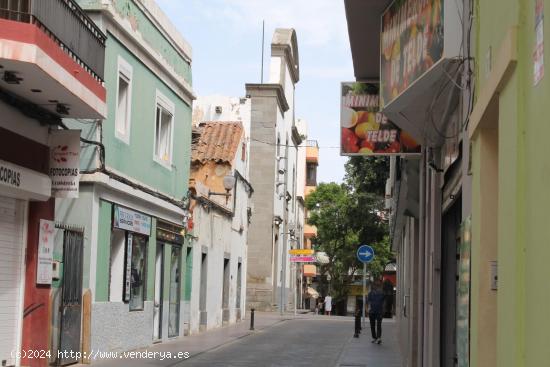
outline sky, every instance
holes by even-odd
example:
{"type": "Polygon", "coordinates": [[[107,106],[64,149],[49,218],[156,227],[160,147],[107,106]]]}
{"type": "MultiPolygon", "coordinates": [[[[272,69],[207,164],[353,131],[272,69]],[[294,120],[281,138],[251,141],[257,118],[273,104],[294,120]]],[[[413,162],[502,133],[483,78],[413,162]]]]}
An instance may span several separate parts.
{"type": "Polygon", "coordinates": [[[354,80],[352,61],[343,0],[156,0],[161,7],[192,47],[193,89],[197,95],[204,96],[216,94],[238,97],[245,96],[245,83],[260,83],[261,74],[262,20],[265,20],[265,35],[264,82],[268,79],[269,69],[270,44],[275,28],[294,28],[297,34],[300,74],[300,80],[296,87],[296,117],[307,120],[308,127],[308,139],[317,140],[320,146],[318,174],[318,182],[342,182],[344,175],[344,165],[347,159],[339,155],[340,82],[354,80]]]}

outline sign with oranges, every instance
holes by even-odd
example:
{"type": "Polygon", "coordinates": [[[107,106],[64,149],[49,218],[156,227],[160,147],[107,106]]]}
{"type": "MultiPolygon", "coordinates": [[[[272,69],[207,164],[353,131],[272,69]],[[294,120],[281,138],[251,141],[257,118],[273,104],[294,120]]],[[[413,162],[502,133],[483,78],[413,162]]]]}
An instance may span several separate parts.
{"type": "Polygon", "coordinates": [[[389,120],[383,113],[379,112],[379,85],[374,83],[343,82],[341,93],[341,155],[395,155],[416,154],[420,153],[420,145],[407,133],[403,131],[389,120]]]}

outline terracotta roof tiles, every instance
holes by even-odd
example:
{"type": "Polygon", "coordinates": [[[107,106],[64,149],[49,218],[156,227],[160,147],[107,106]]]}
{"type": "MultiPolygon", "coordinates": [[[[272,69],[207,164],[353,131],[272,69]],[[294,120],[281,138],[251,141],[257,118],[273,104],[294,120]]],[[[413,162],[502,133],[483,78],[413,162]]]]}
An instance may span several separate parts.
{"type": "Polygon", "coordinates": [[[209,161],[232,163],[238,150],[244,129],[240,122],[224,122],[216,121],[214,122],[201,122],[198,127],[193,129],[192,150],[192,155],[191,159],[193,163],[209,161]]]}

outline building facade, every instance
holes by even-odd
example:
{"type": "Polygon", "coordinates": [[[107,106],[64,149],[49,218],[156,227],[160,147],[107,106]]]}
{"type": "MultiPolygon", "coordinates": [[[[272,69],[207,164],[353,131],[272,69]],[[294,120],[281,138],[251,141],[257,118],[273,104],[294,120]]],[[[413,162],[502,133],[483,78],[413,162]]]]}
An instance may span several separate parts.
{"type": "MultiPolygon", "coordinates": [[[[68,126],[83,125],[82,134],[85,139],[81,155],[80,198],[56,201],[56,220],[69,228],[80,228],[84,235],[82,251],[70,254],[61,233],[56,236],[54,259],[63,267],[70,267],[71,257],[83,262],[73,270],[81,277],[81,286],[74,291],[82,294],[82,331],[77,334],[86,348],[103,351],[123,351],[147,346],[154,342],[182,336],[189,325],[184,325],[185,302],[191,296],[185,285],[190,282],[189,242],[186,233],[188,183],[191,147],[191,121],[193,93],[191,86],[191,48],[154,2],[147,0],[126,0],[122,1],[80,1],[87,13],[107,36],[104,66],[108,113],[104,120],[64,121],[68,126]]],[[[63,334],[63,316],[58,311],[63,291],[72,279],[61,275],[54,286],[51,313],[53,350],[63,334]]]]}
{"type": "MultiPolygon", "coordinates": [[[[103,83],[104,77],[105,35],[86,15],[74,1],[35,2],[21,0],[0,2],[0,266],[2,274],[0,284],[0,365],[46,366],[49,357],[55,356],[59,349],[51,349],[48,343],[50,339],[49,311],[53,291],[51,247],[55,230],[55,196],[66,194],[69,189],[59,186],[53,168],[52,159],[65,158],[65,153],[79,154],[79,126],[66,134],[57,129],[64,127],[62,119],[67,117],[79,119],[103,118],[106,114],[106,93],[103,83]],[[37,359],[19,351],[43,350],[45,359],[37,359]],[[58,151],[57,145],[72,148],[58,151]]],[[[78,178],[77,170],[69,173],[78,178]]]]}
{"type": "Polygon", "coordinates": [[[396,312],[399,342],[403,353],[403,366],[467,366],[470,342],[469,313],[469,252],[465,251],[466,243],[470,236],[468,224],[471,212],[471,178],[468,171],[470,147],[469,137],[465,130],[472,105],[473,76],[471,21],[471,4],[467,1],[434,0],[419,2],[414,0],[369,2],[346,0],[345,5],[356,80],[380,82],[380,110],[395,124],[423,146],[420,154],[391,158],[391,168],[386,193],[390,215],[390,234],[397,261],[397,293],[396,312]]]}
{"type": "Polygon", "coordinates": [[[249,142],[250,122],[250,100],[245,98],[233,98],[218,96],[200,97],[194,102],[194,121],[193,146],[190,187],[192,194],[190,213],[193,224],[192,234],[193,268],[191,289],[192,293],[190,307],[190,329],[191,333],[241,321],[245,317],[246,297],[247,247],[248,229],[251,218],[251,198],[254,191],[249,182],[250,147],[249,142]]]}
{"type": "Polygon", "coordinates": [[[288,253],[288,249],[299,247],[300,237],[296,235],[296,230],[303,225],[303,217],[298,216],[297,181],[298,170],[302,168],[297,166],[298,151],[304,139],[297,128],[294,109],[295,86],[299,79],[299,63],[296,33],[293,29],[276,29],[272,39],[269,79],[269,83],[259,84],[246,84],[246,93],[251,99],[251,144],[250,180],[255,192],[253,199],[253,219],[250,227],[248,241],[247,307],[262,310],[277,310],[293,309],[296,289],[296,276],[292,274],[288,253]]]}

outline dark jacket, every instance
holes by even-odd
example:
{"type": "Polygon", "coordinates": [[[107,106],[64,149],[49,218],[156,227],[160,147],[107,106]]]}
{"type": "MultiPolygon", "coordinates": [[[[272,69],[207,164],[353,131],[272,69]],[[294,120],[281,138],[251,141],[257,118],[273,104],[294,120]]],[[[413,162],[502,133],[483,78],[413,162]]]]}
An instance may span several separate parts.
{"type": "Polygon", "coordinates": [[[381,315],[383,312],[384,299],[384,295],[382,291],[378,290],[374,289],[376,290],[371,290],[368,294],[367,302],[369,306],[369,314],[374,314],[381,315]]]}

